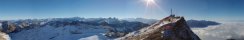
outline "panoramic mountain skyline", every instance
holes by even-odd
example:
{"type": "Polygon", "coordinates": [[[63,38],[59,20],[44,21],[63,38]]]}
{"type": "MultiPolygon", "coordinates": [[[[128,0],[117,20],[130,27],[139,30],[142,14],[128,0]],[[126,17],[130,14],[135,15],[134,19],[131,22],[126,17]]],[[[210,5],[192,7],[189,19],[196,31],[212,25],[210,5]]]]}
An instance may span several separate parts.
{"type": "Polygon", "coordinates": [[[242,18],[244,14],[244,0],[0,0],[0,40],[244,40],[244,31],[243,33],[244,27],[244,18],[242,18]]]}
{"type": "Polygon", "coordinates": [[[190,19],[209,20],[244,20],[244,19],[240,18],[243,17],[244,9],[244,0],[154,0],[156,4],[157,8],[155,7],[156,8],[147,9],[146,2],[145,4],[144,0],[0,0],[0,19],[3,20],[23,19],[33,19],[38,18],[36,19],[45,18],[57,18],[76,17],[95,18],[103,17],[104,18],[110,17],[123,18],[143,18],[156,19],[160,19],[165,17],[169,15],[170,11],[170,9],[173,9],[173,12],[174,14],[186,17],[186,19],[190,19]],[[151,12],[146,12],[149,11],[151,12]]]}

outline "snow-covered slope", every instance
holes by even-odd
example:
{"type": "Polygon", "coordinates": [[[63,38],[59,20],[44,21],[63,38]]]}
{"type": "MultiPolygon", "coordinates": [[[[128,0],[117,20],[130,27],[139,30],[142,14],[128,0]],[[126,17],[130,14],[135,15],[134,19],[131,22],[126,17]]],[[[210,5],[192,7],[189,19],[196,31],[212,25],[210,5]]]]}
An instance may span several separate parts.
{"type": "Polygon", "coordinates": [[[126,34],[133,31],[138,30],[144,27],[148,26],[149,25],[141,22],[130,22],[125,20],[121,20],[116,18],[84,18],[74,17],[72,18],[59,18],[41,19],[30,19],[24,20],[6,21],[1,21],[2,30],[1,31],[8,34],[12,40],[90,40],[88,39],[95,40],[106,40],[115,38],[124,36],[126,34]]]}
{"type": "Polygon", "coordinates": [[[8,34],[1,32],[0,33],[0,40],[11,40],[8,34]]]}
{"type": "Polygon", "coordinates": [[[167,17],[152,25],[148,27],[146,27],[138,31],[137,31],[130,33],[123,37],[117,39],[120,40],[200,40],[200,38],[192,32],[190,28],[188,26],[184,18],[182,17],[178,17],[171,16],[167,17]]]}
{"type": "Polygon", "coordinates": [[[102,37],[98,39],[105,39],[103,35],[107,30],[103,28],[100,27],[102,26],[83,25],[84,26],[68,26],[60,27],[46,26],[38,28],[35,28],[27,30],[22,31],[15,33],[11,33],[9,34],[12,39],[13,40],[75,40],[91,36],[95,35],[99,35],[99,37],[102,37]]]}

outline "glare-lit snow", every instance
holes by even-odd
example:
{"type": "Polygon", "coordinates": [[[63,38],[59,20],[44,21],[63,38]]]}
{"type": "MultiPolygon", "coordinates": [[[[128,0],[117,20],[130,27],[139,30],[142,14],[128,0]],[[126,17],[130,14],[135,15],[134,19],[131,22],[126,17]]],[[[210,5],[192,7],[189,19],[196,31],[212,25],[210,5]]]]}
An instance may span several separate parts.
{"type": "Polygon", "coordinates": [[[99,40],[99,37],[96,35],[92,36],[91,36],[79,39],[80,40],[99,40]]]}

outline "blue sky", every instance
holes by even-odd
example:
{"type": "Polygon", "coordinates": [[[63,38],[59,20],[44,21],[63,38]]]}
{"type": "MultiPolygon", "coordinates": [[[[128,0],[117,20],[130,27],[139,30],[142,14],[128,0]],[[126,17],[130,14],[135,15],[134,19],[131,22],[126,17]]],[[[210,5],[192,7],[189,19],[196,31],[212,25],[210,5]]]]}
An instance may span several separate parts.
{"type": "Polygon", "coordinates": [[[142,18],[159,19],[163,18],[166,16],[168,16],[171,8],[173,9],[175,14],[178,15],[183,16],[188,19],[210,20],[244,20],[244,18],[242,18],[244,14],[244,0],[155,0],[159,6],[161,8],[155,8],[155,10],[153,10],[153,13],[148,13],[144,11],[148,11],[145,6],[145,2],[142,1],[144,0],[0,0],[0,19],[3,20],[20,19],[47,18],[57,18],[76,17],[95,18],[103,17],[105,18],[109,17],[126,18],[142,18]]]}

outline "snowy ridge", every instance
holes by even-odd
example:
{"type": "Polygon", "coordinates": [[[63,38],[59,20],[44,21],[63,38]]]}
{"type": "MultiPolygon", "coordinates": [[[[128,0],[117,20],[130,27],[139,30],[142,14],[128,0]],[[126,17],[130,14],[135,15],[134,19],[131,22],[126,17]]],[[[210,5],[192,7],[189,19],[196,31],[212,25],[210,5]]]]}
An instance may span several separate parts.
{"type": "MultiPolygon", "coordinates": [[[[123,38],[131,36],[140,36],[138,34],[142,35],[146,35],[150,33],[153,33],[154,31],[158,31],[156,30],[163,27],[160,27],[166,24],[169,24],[171,22],[167,21],[166,21],[163,19],[155,23],[148,27],[142,28],[141,30],[137,31],[135,32],[137,33],[133,32],[128,34],[124,37],[120,38],[117,39],[120,40],[125,40],[123,38]]],[[[175,19],[174,23],[175,22],[180,19],[175,19]]]]}
{"type": "Polygon", "coordinates": [[[183,17],[176,17],[170,16],[168,17],[167,17],[150,26],[148,27],[142,28],[141,30],[134,32],[130,33],[127,35],[123,37],[116,39],[118,40],[200,40],[191,30],[188,26],[187,28],[187,25],[183,17]],[[167,29],[167,25],[172,26],[173,26],[174,30],[170,29],[167,29]],[[170,31],[170,34],[166,34],[169,33],[167,30],[172,30],[173,32],[172,34],[170,31]],[[164,36],[166,35],[170,35],[170,37],[164,36]],[[183,32],[185,31],[190,31],[188,32],[183,32]],[[181,34],[176,33],[178,32],[181,34]],[[185,35],[186,33],[188,35],[185,35]],[[181,37],[183,36],[183,39],[181,37]],[[184,35],[182,35],[183,33],[184,35]],[[180,28],[177,28],[178,27],[180,28]],[[174,34],[175,33],[177,34],[174,34]],[[187,37],[184,37],[185,36],[187,37]],[[172,38],[174,39],[171,39],[172,38]]]}

